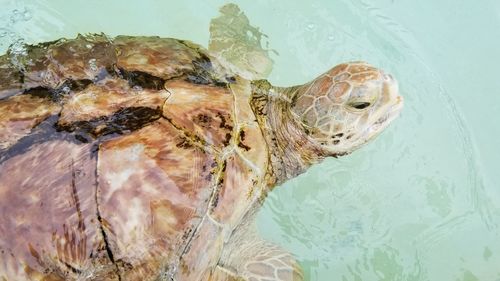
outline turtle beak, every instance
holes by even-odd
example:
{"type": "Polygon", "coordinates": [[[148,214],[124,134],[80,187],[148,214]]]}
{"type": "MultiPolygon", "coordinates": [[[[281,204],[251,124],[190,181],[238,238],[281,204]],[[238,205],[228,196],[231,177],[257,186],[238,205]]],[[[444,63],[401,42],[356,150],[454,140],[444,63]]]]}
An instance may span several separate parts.
{"type": "Polygon", "coordinates": [[[382,116],[373,124],[376,126],[372,130],[376,128],[378,132],[379,131],[384,128],[393,120],[398,117],[403,107],[404,102],[402,97],[399,93],[399,89],[398,82],[389,74],[383,74],[384,79],[383,83],[382,94],[382,98],[387,105],[382,111],[382,116]]]}
{"type": "Polygon", "coordinates": [[[384,80],[384,89],[385,93],[383,93],[388,95],[389,99],[392,103],[390,113],[392,113],[397,116],[403,107],[404,101],[403,97],[399,94],[399,89],[398,82],[389,74],[383,74],[384,80]]]}

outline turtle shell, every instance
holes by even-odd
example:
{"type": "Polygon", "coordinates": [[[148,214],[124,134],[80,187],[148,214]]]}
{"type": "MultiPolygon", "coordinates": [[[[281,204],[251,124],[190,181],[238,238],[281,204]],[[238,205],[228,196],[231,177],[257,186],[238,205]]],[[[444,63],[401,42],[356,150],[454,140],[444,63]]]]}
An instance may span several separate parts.
{"type": "Polygon", "coordinates": [[[111,39],[103,35],[79,36],[75,39],[62,40],[26,47],[24,52],[9,52],[0,58],[0,188],[0,248],[0,280],[158,280],[165,277],[180,280],[200,280],[217,263],[224,243],[252,205],[257,203],[263,185],[268,156],[264,139],[249,104],[250,90],[248,81],[223,76],[212,69],[212,61],[203,48],[190,42],[167,38],[121,36],[111,39]]]}

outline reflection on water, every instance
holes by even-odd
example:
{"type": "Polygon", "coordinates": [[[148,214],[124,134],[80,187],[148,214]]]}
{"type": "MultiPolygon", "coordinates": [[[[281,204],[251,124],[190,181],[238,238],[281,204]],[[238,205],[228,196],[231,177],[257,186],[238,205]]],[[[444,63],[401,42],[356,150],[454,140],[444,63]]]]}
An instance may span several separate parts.
{"type": "MultiPolygon", "coordinates": [[[[325,161],[302,176],[285,184],[272,193],[259,217],[259,225],[263,235],[296,253],[310,280],[500,280],[500,228],[500,195],[495,186],[486,184],[472,131],[476,123],[464,117],[463,108],[455,105],[468,92],[458,92],[454,81],[442,77],[450,77],[438,70],[437,65],[443,58],[423,55],[425,43],[399,21],[383,14],[392,12],[411,13],[410,4],[406,7],[397,1],[382,0],[374,1],[314,1],[310,3],[259,0],[253,3],[238,3],[253,22],[269,35],[270,46],[280,54],[276,59],[271,81],[275,84],[289,85],[303,83],[342,61],[365,60],[392,73],[398,78],[405,101],[405,108],[400,118],[374,142],[350,156],[325,161]]],[[[92,1],[87,4],[68,4],[62,1],[6,1],[0,13],[0,50],[21,39],[27,42],[52,40],[62,36],[74,37],[76,32],[103,31],[109,34],[155,34],[189,39],[206,45],[208,38],[208,23],[223,2],[215,0],[200,4],[193,1],[182,4],[152,2],[148,4],[131,1],[126,5],[111,2],[102,4],[92,1]],[[99,19],[90,21],[79,13],[99,19]],[[178,13],[165,13],[174,10],[178,13]]],[[[439,18],[439,13],[428,13],[416,24],[426,26],[427,17],[439,18]]],[[[462,24],[456,19],[449,27],[459,33],[462,24]]],[[[431,42],[439,42],[440,38],[432,38],[431,42]]]]}

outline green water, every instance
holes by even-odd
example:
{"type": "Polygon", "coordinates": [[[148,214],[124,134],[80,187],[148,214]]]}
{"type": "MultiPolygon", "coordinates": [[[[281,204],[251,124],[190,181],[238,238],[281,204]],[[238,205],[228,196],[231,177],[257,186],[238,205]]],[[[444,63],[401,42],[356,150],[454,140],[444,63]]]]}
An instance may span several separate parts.
{"type": "MultiPolygon", "coordinates": [[[[279,0],[259,1],[236,1],[253,23],[269,36],[269,46],[278,52],[270,79],[276,85],[290,85],[306,82],[339,62],[351,60],[364,60],[388,70],[399,80],[405,106],[402,116],[374,142],[349,156],[328,160],[279,188],[271,194],[259,216],[258,224],[263,236],[280,244],[294,253],[304,267],[309,280],[333,281],[384,280],[475,280],[500,281],[500,2],[496,0],[473,1],[346,0],[301,1],[279,0]]],[[[14,41],[36,42],[74,36],[79,32],[104,32],[108,34],[155,35],[188,39],[206,45],[208,41],[208,24],[224,1],[65,1],[61,0],[13,1],[0,0],[0,53],[14,41]]]]}

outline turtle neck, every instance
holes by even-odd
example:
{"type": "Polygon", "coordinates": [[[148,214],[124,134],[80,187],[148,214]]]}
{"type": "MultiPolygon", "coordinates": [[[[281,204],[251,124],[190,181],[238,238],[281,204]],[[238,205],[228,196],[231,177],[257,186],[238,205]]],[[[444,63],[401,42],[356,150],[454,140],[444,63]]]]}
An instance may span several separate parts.
{"type": "Polygon", "coordinates": [[[268,186],[270,189],[304,172],[309,166],[320,161],[330,154],[318,144],[311,139],[306,128],[294,118],[290,110],[295,97],[300,94],[303,87],[297,86],[285,88],[272,86],[267,80],[258,80],[252,82],[252,94],[251,105],[254,112],[260,125],[270,152],[270,167],[268,167],[268,186]]]}

